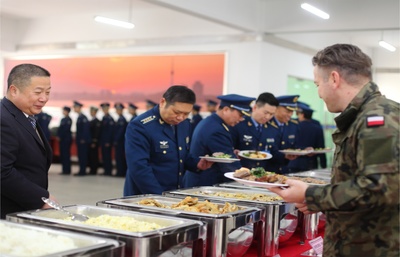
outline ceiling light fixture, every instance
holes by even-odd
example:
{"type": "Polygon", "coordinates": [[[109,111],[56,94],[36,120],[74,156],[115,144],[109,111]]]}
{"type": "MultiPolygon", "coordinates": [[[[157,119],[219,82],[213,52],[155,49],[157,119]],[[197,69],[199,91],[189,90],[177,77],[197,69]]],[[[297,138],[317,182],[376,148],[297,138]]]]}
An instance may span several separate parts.
{"type": "Polygon", "coordinates": [[[301,8],[319,17],[323,19],[329,19],[330,17],[331,16],[327,13],[307,3],[302,3],[301,6],[301,8]]]}
{"type": "Polygon", "coordinates": [[[395,47],[392,45],[383,40],[383,37],[384,31],[382,31],[381,36],[381,40],[379,41],[379,45],[383,48],[384,48],[389,51],[393,52],[396,51],[396,47],[395,47]]]}
{"type": "Polygon", "coordinates": [[[134,28],[134,24],[132,23],[118,20],[105,17],[101,16],[95,16],[94,19],[97,22],[103,23],[105,24],[112,25],[129,29],[133,29],[134,28]]]}
{"type": "MultiPolygon", "coordinates": [[[[125,21],[118,20],[101,16],[95,16],[94,19],[97,22],[103,23],[105,24],[112,25],[128,29],[132,29],[136,26],[133,23],[125,21]]],[[[128,21],[131,21],[132,1],[133,0],[130,0],[129,3],[129,12],[128,21]]]]}

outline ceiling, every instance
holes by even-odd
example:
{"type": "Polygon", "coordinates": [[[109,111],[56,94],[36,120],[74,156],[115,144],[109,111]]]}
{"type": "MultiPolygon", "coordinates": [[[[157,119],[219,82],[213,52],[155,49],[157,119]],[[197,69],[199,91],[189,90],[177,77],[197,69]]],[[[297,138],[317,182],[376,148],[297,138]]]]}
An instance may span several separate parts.
{"type": "Polygon", "coordinates": [[[332,18],[324,20],[310,14],[300,8],[302,1],[294,0],[93,0],[0,0],[2,52],[13,52],[40,49],[50,45],[54,48],[76,48],[79,44],[88,46],[97,42],[97,47],[123,47],[128,45],[177,43],[201,43],[230,42],[250,40],[264,41],[297,49],[301,51],[312,52],[334,43],[348,43],[355,44],[370,51],[387,51],[378,47],[378,41],[383,39],[400,49],[400,0],[303,0],[329,13],[332,18]],[[92,20],[95,14],[133,22],[136,27],[132,30],[126,30],[96,23],[92,20]]]}

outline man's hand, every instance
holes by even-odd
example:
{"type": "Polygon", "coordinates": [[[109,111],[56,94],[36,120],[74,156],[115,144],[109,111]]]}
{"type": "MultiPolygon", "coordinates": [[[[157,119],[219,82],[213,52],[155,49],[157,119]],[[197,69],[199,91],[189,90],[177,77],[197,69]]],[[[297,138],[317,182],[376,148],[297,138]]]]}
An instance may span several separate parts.
{"type": "Polygon", "coordinates": [[[208,161],[204,159],[200,159],[200,160],[197,165],[197,168],[201,170],[205,170],[209,168],[213,165],[214,162],[208,161]]]}
{"type": "Polygon", "coordinates": [[[271,191],[281,196],[284,200],[285,201],[291,203],[304,203],[305,199],[305,194],[307,187],[308,189],[308,184],[298,180],[287,179],[286,184],[290,185],[286,188],[276,187],[267,188],[271,191]]]}

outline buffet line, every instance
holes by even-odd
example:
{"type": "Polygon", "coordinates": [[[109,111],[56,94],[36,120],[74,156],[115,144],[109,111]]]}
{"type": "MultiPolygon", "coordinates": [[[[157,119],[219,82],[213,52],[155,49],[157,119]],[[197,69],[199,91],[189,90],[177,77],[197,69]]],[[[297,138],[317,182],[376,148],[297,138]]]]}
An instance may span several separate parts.
{"type": "MultiPolygon", "coordinates": [[[[41,209],[9,214],[4,221],[0,221],[0,256],[92,256],[104,257],[119,256],[136,257],[141,256],[174,257],[237,257],[245,255],[252,244],[257,246],[257,256],[266,257],[278,255],[279,244],[290,239],[300,223],[302,240],[311,239],[317,235],[319,229],[323,229],[323,217],[319,214],[301,215],[293,204],[284,202],[279,196],[263,188],[253,187],[236,182],[230,182],[212,186],[188,188],[164,192],[163,195],[138,195],[114,199],[100,200],[95,206],[79,205],[63,206],[69,213],[60,211],[56,209],[41,209]],[[85,221],[71,220],[70,212],[90,217],[85,221]]],[[[320,170],[301,173],[295,175],[329,180],[329,171],[320,170]]]]}

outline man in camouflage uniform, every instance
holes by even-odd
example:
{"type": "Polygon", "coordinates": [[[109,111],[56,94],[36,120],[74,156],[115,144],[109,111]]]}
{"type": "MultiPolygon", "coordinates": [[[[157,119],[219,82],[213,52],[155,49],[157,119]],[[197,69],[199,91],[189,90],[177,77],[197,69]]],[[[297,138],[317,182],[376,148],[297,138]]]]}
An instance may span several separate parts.
{"type": "Polygon", "coordinates": [[[355,46],[338,44],[326,48],[313,57],[315,83],[318,88],[318,94],[325,102],[329,111],[334,113],[342,112],[336,119],[337,129],[332,136],[336,147],[332,173],[331,185],[323,186],[309,186],[301,181],[287,180],[289,187],[285,190],[273,188],[271,190],[281,195],[286,201],[295,203],[299,210],[307,214],[321,211],[326,213],[326,224],[324,242],[324,257],[337,256],[386,256],[399,256],[399,147],[399,103],[389,100],[382,96],[376,84],[371,81],[371,59],[355,46]]]}

